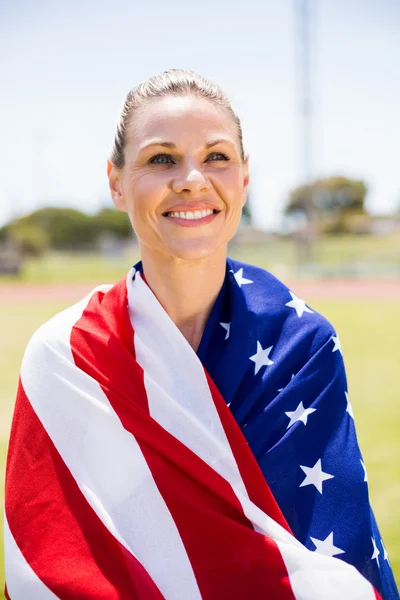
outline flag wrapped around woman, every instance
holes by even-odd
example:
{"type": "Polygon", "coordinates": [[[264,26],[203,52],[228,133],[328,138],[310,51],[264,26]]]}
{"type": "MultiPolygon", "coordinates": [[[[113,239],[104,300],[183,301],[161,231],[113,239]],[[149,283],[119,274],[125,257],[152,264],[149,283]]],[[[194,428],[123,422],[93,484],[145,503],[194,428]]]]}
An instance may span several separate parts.
{"type": "MultiPolygon", "coordinates": [[[[33,335],[23,360],[7,470],[6,535],[6,571],[10,598],[182,599],[275,598],[303,600],[380,598],[371,585],[345,562],[308,550],[294,537],[224,399],[197,356],[148,288],[140,273],[133,269],[125,280],[110,288],[100,287],[82,301],[54,317],[33,335]]],[[[229,261],[225,294],[233,301],[228,339],[222,329],[215,332],[227,346],[220,360],[230,362],[232,378],[241,370],[242,406],[247,402],[247,429],[256,424],[260,398],[251,401],[248,388],[252,379],[267,389],[280,383],[282,374],[274,381],[273,373],[292,353],[291,344],[299,344],[299,356],[287,366],[300,368],[304,376],[312,377],[316,356],[333,343],[327,326],[324,333],[320,317],[313,312],[307,325],[288,306],[285,319],[275,324],[273,312],[277,307],[276,281],[263,271],[251,267],[243,272],[254,287],[244,295],[234,276],[244,267],[229,261]],[[258,315],[252,311],[251,300],[258,297],[261,285],[266,299],[273,292],[274,306],[258,315]],[[246,347],[271,344],[271,351],[258,350],[253,357],[243,355],[246,347]],[[240,326],[249,318],[253,320],[251,334],[240,326]],[[329,333],[323,344],[317,337],[329,333]]],[[[297,395],[276,391],[275,403],[281,404],[282,420],[264,440],[272,448],[281,443],[293,448],[307,427],[306,416],[288,429],[283,412],[297,395]]],[[[356,467],[350,472],[307,476],[299,486],[311,485],[315,497],[326,486],[338,486],[341,493],[357,475],[356,467]]],[[[314,458],[329,466],[331,444],[321,440],[313,445],[314,458]]],[[[283,462],[275,486],[299,488],[286,481],[289,477],[283,462]]],[[[318,414],[330,409],[318,394],[312,404],[318,414]]],[[[332,353],[331,378],[335,379],[336,354],[332,353]]],[[[344,404],[335,426],[346,416],[344,404]]],[[[346,443],[335,451],[352,452],[346,443]]],[[[267,458],[274,451],[265,448],[267,458]]],[[[238,395],[231,401],[239,405],[238,395]]]]}

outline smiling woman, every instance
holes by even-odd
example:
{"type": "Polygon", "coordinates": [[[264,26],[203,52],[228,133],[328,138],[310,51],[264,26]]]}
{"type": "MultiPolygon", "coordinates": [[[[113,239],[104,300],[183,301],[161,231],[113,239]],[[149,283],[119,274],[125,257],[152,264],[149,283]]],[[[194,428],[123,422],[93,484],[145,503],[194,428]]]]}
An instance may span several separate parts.
{"type": "Polygon", "coordinates": [[[127,212],[140,244],[141,259],[117,285],[98,287],[80,302],[45,323],[31,338],[24,356],[10,442],[6,480],[5,557],[9,599],[91,598],[99,600],[224,600],[338,600],[398,599],[388,558],[369,503],[366,473],[356,436],[339,338],[330,323],[267,271],[227,258],[227,245],[237,229],[249,184],[249,160],[244,151],[240,122],[222,89],[192,71],[170,70],[130,90],[123,107],[108,165],[111,196],[118,209],[127,212]]]}
{"type": "Polygon", "coordinates": [[[123,167],[114,150],[109,163],[109,174],[112,196],[117,208],[128,212],[145,255],[143,259],[147,261],[151,253],[155,252],[170,257],[175,264],[177,258],[188,260],[206,259],[217,252],[224,256],[227,243],[235,234],[246,198],[248,181],[248,161],[243,158],[241,135],[230,111],[197,94],[155,97],[139,110],[131,111],[125,131],[123,167]]]}

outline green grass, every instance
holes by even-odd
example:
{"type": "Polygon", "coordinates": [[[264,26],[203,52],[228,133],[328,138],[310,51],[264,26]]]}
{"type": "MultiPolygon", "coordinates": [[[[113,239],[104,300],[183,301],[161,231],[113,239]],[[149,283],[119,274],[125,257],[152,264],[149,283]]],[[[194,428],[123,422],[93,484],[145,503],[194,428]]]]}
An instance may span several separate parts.
{"type": "Polygon", "coordinates": [[[400,497],[400,413],[399,409],[400,389],[399,369],[400,359],[400,306],[398,301],[363,301],[315,301],[313,306],[330,319],[340,336],[347,373],[349,394],[354,410],[359,442],[368,473],[371,502],[386,546],[397,581],[400,583],[400,521],[399,517],[400,497]]]}
{"type": "Polygon", "coordinates": [[[137,248],[133,247],[130,252],[124,253],[116,259],[106,258],[97,253],[72,253],[50,252],[40,259],[29,259],[24,263],[21,278],[2,277],[4,282],[14,281],[21,284],[26,283],[84,283],[88,282],[105,283],[116,281],[123,276],[138,259],[139,255],[137,248]]]}
{"type": "MultiPolygon", "coordinates": [[[[310,304],[330,319],[341,337],[349,383],[349,391],[355,412],[359,441],[368,471],[372,504],[398,581],[400,581],[400,521],[398,514],[400,503],[400,477],[399,468],[400,442],[398,433],[400,429],[400,412],[398,408],[400,395],[400,379],[398,375],[398,367],[400,363],[400,308],[397,301],[316,301],[306,298],[310,304]]],[[[65,306],[63,302],[37,302],[31,305],[22,303],[8,303],[0,301],[0,370],[2,374],[0,392],[0,469],[4,475],[6,445],[20,363],[24,348],[32,332],[42,323],[65,306]]],[[[0,549],[0,590],[3,586],[2,543],[0,549]]],[[[95,282],[104,281],[103,276],[95,282]]]]}
{"type": "Polygon", "coordinates": [[[251,264],[256,264],[269,270],[281,278],[297,276],[306,277],[400,277],[400,234],[394,234],[386,236],[350,236],[322,237],[315,243],[309,264],[303,265],[298,262],[298,250],[290,239],[273,239],[267,244],[249,244],[231,247],[229,254],[233,257],[251,264]]]}
{"type": "MultiPolygon", "coordinates": [[[[400,275],[400,234],[384,236],[352,236],[326,237],[317,242],[314,249],[312,264],[302,268],[298,265],[296,248],[291,240],[274,238],[263,244],[231,245],[229,254],[233,257],[268,269],[278,276],[290,277],[294,275],[315,276],[365,275],[395,277],[400,275]]],[[[93,253],[63,253],[51,252],[41,259],[30,259],[24,263],[22,275],[17,279],[3,277],[0,281],[7,281],[42,283],[56,282],[61,283],[77,282],[86,283],[103,283],[115,281],[122,277],[139,258],[139,252],[137,246],[132,246],[119,256],[112,259],[93,253]]]]}

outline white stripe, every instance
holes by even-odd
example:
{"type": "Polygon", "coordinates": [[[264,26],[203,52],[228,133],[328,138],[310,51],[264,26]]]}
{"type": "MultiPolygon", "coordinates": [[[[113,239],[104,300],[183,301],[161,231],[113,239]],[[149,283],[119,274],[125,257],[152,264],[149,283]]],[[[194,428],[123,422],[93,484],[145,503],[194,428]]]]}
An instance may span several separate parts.
{"type": "Polygon", "coordinates": [[[249,498],[213,400],[202,364],[194,351],[160,304],[150,289],[139,274],[132,281],[132,271],[127,279],[129,314],[135,333],[135,349],[137,360],[144,370],[146,391],[151,415],[167,430],[199,456],[211,467],[229,482],[241,504],[245,515],[253,524],[256,531],[274,539],[277,543],[289,574],[296,600],[359,600],[375,600],[375,595],[371,586],[358,572],[355,568],[338,559],[317,554],[308,550],[292,535],[257,507],[249,498]]]}
{"type": "Polygon", "coordinates": [[[354,567],[334,557],[330,557],[303,549],[298,548],[277,542],[288,572],[290,581],[296,600],[377,600],[372,586],[354,567]]]}
{"type": "Polygon", "coordinates": [[[136,357],[144,372],[144,379],[151,416],[167,430],[217,471],[243,494],[247,495],[245,487],[212,398],[203,367],[196,354],[170,318],[139,274],[133,279],[128,275],[127,282],[130,319],[135,332],[134,340],[136,357]]]}
{"type": "Polygon", "coordinates": [[[25,559],[17,545],[15,540],[9,528],[7,519],[5,514],[4,519],[4,540],[5,562],[5,573],[7,585],[7,589],[11,600],[57,600],[58,597],[41,581],[25,559]]]}
{"type": "Polygon", "coordinates": [[[70,345],[71,329],[81,316],[91,295],[55,317],[36,332],[27,346],[21,369],[21,380],[29,401],[90,505],[113,535],[140,561],[167,600],[200,600],[201,596],[185,549],[173,519],[157,487],[150,470],[135,438],[125,430],[97,381],[78,369],[74,363],[70,345]]]}
{"type": "Polygon", "coordinates": [[[264,513],[250,500],[221,422],[211,394],[202,364],[194,351],[160,304],[150,289],[138,273],[132,281],[132,271],[128,274],[127,281],[129,314],[135,333],[134,341],[137,360],[144,370],[144,378],[150,413],[155,420],[196,454],[205,462],[228,481],[242,506],[244,513],[253,524],[255,529],[264,534],[302,547],[300,543],[280,525],[264,513]]]}

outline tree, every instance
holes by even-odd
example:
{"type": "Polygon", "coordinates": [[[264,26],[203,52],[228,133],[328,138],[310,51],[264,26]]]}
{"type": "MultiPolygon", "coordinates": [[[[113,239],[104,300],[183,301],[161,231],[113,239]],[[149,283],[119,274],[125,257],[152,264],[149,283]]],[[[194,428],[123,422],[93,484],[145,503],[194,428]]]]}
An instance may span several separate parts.
{"type": "Polygon", "coordinates": [[[34,224],[15,222],[9,229],[9,240],[20,252],[23,257],[40,257],[47,251],[49,243],[48,235],[45,230],[34,224]]]}
{"type": "Polygon", "coordinates": [[[38,210],[18,220],[19,224],[34,225],[47,232],[50,246],[55,249],[85,249],[92,248],[97,240],[99,232],[92,217],[80,211],[70,208],[48,207],[38,210]]]}
{"type": "Polygon", "coordinates": [[[106,233],[114,235],[117,239],[128,239],[134,237],[134,234],[131,223],[127,214],[113,208],[103,208],[92,218],[96,226],[101,233],[106,233]]]}
{"type": "Polygon", "coordinates": [[[334,176],[327,178],[320,179],[309,185],[302,185],[295,188],[290,192],[289,201],[285,211],[287,215],[303,214],[310,220],[317,220],[326,232],[343,232],[351,230],[351,221],[367,214],[365,207],[365,200],[368,189],[364,181],[350,179],[342,176],[334,176]]]}
{"type": "Polygon", "coordinates": [[[36,225],[25,222],[18,219],[7,224],[0,228],[0,247],[7,248],[12,248],[16,251],[23,257],[40,257],[45,253],[49,245],[49,240],[46,231],[36,225]]]}
{"type": "Polygon", "coordinates": [[[0,242],[5,241],[15,242],[24,250],[25,254],[42,254],[48,247],[58,250],[93,250],[106,237],[116,240],[124,240],[135,237],[128,215],[112,208],[104,208],[94,215],[89,215],[81,211],[71,208],[45,207],[21,218],[12,221],[0,229],[0,242]]]}

